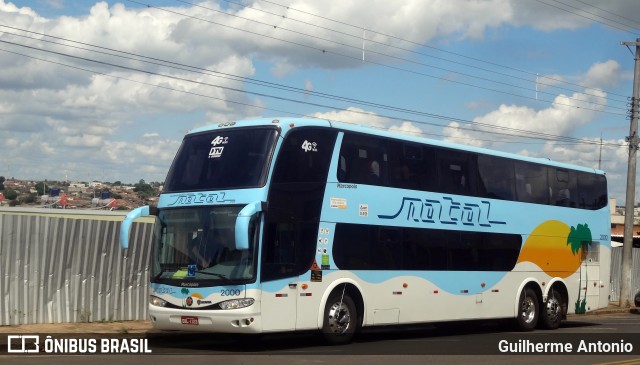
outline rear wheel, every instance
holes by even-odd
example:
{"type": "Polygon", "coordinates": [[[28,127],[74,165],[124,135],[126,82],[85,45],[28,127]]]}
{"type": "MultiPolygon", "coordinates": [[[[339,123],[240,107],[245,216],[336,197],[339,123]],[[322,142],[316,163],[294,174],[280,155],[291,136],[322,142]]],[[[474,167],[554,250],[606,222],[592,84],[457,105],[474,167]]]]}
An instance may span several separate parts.
{"type": "Polygon", "coordinates": [[[539,317],[539,306],[538,297],[535,292],[535,291],[530,288],[525,288],[521,293],[518,305],[518,311],[516,319],[516,324],[519,330],[524,331],[530,331],[536,328],[539,317]]]}
{"type": "Polygon", "coordinates": [[[548,295],[546,302],[541,309],[540,318],[541,324],[543,328],[550,329],[557,329],[562,321],[563,315],[563,308],[565,307],[562,296],[555,289],[551,289],[548,295]]]}
{"type": "Polygon", "coordinates": [[[340,345],[349,343],[355,334],[359,326],[357,310],[355,304],[348,294],[335,293],[330,296],[325,308],[322,332],[325,339],[330,345],[340,345]]]}

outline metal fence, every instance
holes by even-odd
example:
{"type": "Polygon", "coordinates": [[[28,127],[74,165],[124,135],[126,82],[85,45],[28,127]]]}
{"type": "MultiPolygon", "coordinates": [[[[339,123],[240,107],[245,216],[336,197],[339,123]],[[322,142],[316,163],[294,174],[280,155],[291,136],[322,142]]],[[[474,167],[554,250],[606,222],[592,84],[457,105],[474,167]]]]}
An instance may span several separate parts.
{"type": "MultiPolygon", "coordinates": [[[[150,258],[153,224],[140,222],[133,225],[129,250],[121,250],[119,243],[119,230],[123,214],[104,212],[82,213],[51,210],[22,210],[14,208],[8,210],[0,209],[0,325],[9,325],[43,323],[90,322],[147,319],[148,286],[150,271],[150,258]]],[[[620,290],[620,269],[622,248],[613,248],[611,264],[611,287],[610,300],[618,302],[620,290]]],[[[640,270],[634,269],[632,276],[631,296],[640,289],[640,270]]],[[[633,268],[640,268],[640,249],[633,249],[633,268]]]]}
{"type": "MultiPolygon", "coordinates": [[[[610,301],[618,302],[620,299],[621,266],[622,256],[622,247],[612,247],[611,264],[611,284],[610,301]]],[[[630,288],[630,298],[628,298],[633,305],[633,298],[640,289],[640,248],[633,248],[632,258],[633,256],[632,264],[632,268],[630,288]]]]}
{"type": "Polygon", "coordinates": [[[122,214],[96,213],[89,215],[74,213],[63,214],[55,210],[47,210],[52,213],[32,212],[23,212],[14,208],[10,213],[5,210],[0,211],[0,325],[9,325],[43,323],[90,322],[147,319],[150,243],[153,229],[151,223],[134,223],[132,231],[132,244],[128,250],[121,250],[119,243],[119,231],[122,214]]]}

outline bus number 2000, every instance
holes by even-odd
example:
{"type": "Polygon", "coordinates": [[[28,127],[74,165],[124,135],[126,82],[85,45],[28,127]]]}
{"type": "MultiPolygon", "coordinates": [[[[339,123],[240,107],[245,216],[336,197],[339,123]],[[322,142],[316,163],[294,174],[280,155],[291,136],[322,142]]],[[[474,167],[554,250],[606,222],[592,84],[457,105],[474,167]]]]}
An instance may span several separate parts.
{"type": "Polygon", "coordinates": [[[240,296],[241,292],[240,290],[236,289],[222,289],[221,292],[221,296],[240,296]]]}

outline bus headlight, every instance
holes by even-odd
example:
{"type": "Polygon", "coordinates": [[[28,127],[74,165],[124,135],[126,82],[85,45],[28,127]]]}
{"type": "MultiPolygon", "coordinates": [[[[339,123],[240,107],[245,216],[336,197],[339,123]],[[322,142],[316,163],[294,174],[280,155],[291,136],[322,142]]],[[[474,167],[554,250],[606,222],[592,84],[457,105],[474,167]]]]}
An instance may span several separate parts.
{"type": "Polygon", "coordinates": [[[158,297],[151,295],[150,298],[149,303],[152,305],[162,307],[166,306],[167,302],[164,300],[158,297]]]}
{"type": "Polygon", "coordinates": [[[253,298],[246,298],[242,299],[235,299],[229,300],[219,303],[220,308],[224,310],[233,309],[238,309],[247,307],[252,305],[255,301],[253,298]]]}

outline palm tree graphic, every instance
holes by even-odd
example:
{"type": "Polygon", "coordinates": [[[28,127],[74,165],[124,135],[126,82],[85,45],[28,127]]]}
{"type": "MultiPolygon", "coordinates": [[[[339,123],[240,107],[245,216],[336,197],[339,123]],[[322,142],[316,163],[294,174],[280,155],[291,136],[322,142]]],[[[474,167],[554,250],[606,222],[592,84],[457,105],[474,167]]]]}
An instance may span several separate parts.
{"type": "MultiPolygon", "coordinates": [[[[580,270],[580,283],[579,287],[578,298],[575,304],[575,313],[580,314],[584,314],[586,311],[586,299],[587,293],[585,290],[585,297],[581,299],[582,283],[581,285],[582,277],[581,273],[582,269],[582,263],[586,258],[593,240],[592,237],[591,232],[587,224],[578,224],[577,227],[571,227],[569,235],[567,239],[567,245],[570,245],[573,256],[578,255],[582,249],[582,254],[577,259],[581,261],[580,270]]],[[[588,277],[585,277],[586,281],[588,282],[588,277]]],[[[588,291],[588,285],[585,286],[588,291]]]]}
{"type": "Polygon", "coordinates": [[[185,300],[189,294],[190,293],[189,289],[185,288],[182,288],[181,291],[182,294],[184,295],[182,299],[182,306],[185,307],[186,307],[186,303],[185,300]]]}

